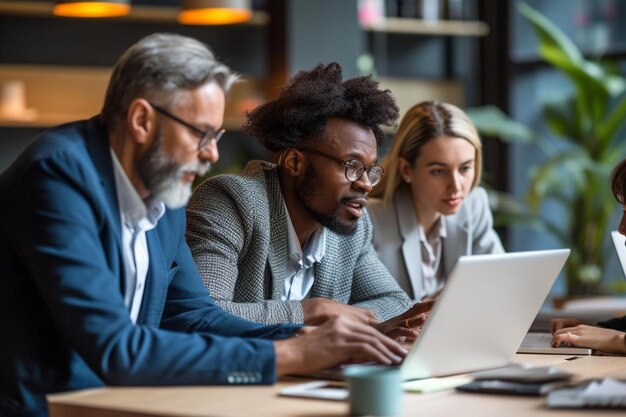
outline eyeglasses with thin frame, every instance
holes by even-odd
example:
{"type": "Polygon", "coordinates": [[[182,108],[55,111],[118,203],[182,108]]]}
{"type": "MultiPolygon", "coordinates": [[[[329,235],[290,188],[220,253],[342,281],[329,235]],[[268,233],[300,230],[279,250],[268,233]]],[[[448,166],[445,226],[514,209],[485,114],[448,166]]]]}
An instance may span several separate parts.
{"type": "Polygon", "coordinates": [[[185,121],[159,106],[149,102],[149,103],[156,111],[186,127],[198,135],[199,139],[198,147],[198,151],[202,151],[210,145],[213,140],[217,143],[222,137],[225,132],[223,128],[216,131],[213,129],[203,130],[195,126],[190,123],[185,121]]]}
{"type": "Polygon", "coordinates": [[[320,156],[336,162],[344,166],[345,168],[345,176],[348,181],[354,182],[361,178],[364,172],[366,172],[371,185],[374,186],[379,183],[384,174],[383,167],[377,164],[366,167],[361,161],[354,159],[348,160],[344,160],[323,152],[305,147],[298,148],[298,150],[320,156]]]}

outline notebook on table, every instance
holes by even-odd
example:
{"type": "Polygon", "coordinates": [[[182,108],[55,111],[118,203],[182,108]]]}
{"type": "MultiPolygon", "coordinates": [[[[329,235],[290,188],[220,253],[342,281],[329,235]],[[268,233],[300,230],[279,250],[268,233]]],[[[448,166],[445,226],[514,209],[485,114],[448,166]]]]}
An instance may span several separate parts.
{"type": "MultiPolygon", "coordinates": [[[[402,378],[408,380],[444,376],[506,366],[510,364],[530,326],[570,253],[569,249],[552,250],[469,256],[460,257],[419,335],[401,366],[402,378]]],[[[341,377],[341,371],[337,369],[307,376],[335,379],[341,377]]]]}
{"type": "Polygon", "coordinates": [[[546,401],[546,405],[550,408],[588,409],[594,408],[622,409],[626,408],[626,380],[608,378],[600,380],[587,380],[576,386],[572,387],[565,387],[549,391],[546,401]]]}

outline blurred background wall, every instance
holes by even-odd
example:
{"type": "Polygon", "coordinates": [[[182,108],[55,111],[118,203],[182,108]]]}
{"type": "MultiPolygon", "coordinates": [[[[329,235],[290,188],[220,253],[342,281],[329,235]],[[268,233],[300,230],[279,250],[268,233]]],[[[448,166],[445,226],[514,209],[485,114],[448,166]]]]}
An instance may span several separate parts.
{"type": "MultiPolygon", "coordinates": [[[[239,171],[250,158],[271,158],[256,142],[241,131],[245,112],[276,95],[293,74],[322,62],[337,61],[343,66],[346,78],[370,73],[397,96],[402,112],[421,100],[434,99],[451,102],[464,108],[490,104],[496,105],[514,118],[547,134],[541,118],[541,101],[568,89],[568,83],[539,57],[536,38],[529,24],[518,12],[513,0],[360,0],[279,0],[251,1],[252,19],[241,24],[189,26],[178,23],[179,0],[132,0],[130,16],[100,19],[56,17],[51,14],[55,1],[0,1],[0,102],[3,89],[22,90],[21,115],[0,115],[0,171],[5,169],[22,149],[40,132],[59,123],[87,118],[99,112],[111,67],[124,50],[143,36],[156,32],[175,32],[194,37],[208,44],[223,61],[243,75],[246,81],[237,86],[229,98],[225,123],[228,132],[221,144],[221,157],[215,172],[239,171]]],[[[615,0],[527,0],[529,4],[555,23],[589,56],[610,57],[623,67],[626,54],[626,2],[615,0]]],[[[536,149],[522,145],[507,145],[495,138],[484,137],[485,182],[491,189],[521,196],[527,187],[528,170],[541,156],[536,149]]],[[[554,248],[560,245],[546,233],[521,227],[500,227],[499,231],[508,251],[554,248]]],[[[615,256],[611,256],[604,277],[605,284],[624,281],[615,256]]],[[[558,208],[543,208],[546,216],[561,217],[558,208]]],[[[554,294],[563,293],[561,281],[553,290],[554,294]]],[[[615,205],[616,216],[622,209],[615,205]]]]}

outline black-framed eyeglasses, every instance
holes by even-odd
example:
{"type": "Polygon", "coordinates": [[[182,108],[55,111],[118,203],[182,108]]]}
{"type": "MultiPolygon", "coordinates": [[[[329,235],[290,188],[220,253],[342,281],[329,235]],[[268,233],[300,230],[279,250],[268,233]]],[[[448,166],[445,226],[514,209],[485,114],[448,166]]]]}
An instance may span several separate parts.
{"type": "Polygon", "coordinates": [[[195,126],[190,123],[185,121],[159,106],[149,102],[149,103],[156,111],[186,127],[198,135],[199,139],[198,148],[198,152],[203,150],[210,145],[213,140],[217,143],[222,137],[225,132],[223,128],[216,131],[213,129],[203,130],[195,126]]]}
{"type": "Polygon", "coordinates": [[[379,183],[384,174],[382,166],[375,164],[367,167],[360,161],[355,159],[347,160],[343,160],[326,153],[306,147],[299,147],[298,150],[320,156],[336,162],[345,166],[345,176],[348,181],[354,182],[361,178],[364,172],[366,172],[371,185],[374,186],[379,183]]]}

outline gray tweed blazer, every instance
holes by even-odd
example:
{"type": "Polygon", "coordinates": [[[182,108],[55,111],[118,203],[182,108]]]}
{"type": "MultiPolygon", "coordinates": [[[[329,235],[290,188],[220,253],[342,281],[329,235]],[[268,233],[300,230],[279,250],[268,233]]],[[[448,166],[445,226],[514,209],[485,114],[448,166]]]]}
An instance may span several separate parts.
{"type": "MultiPolygon", "coordinates": [[[[187,240],[205,285],[217,303],[231,313],[250,320],[266,323],[303,323],[303,314],[300,301],[281,301],[288,254],[287,241],[287,218],[276,167],[269,162],[251,161],[242,174],[217,176],[207,180],[196,189],[187,208],[187,240]]],[[[412,303],[378,258],[371,242],[372,230],[370,219],[366,213],[352,236],[342,236],[328,231],[325,256],[316,266],[314,283],[309,296],[330,298],[341,302],[371,309],[379,320],[386,320],[405,311],[412,303]]]]}

